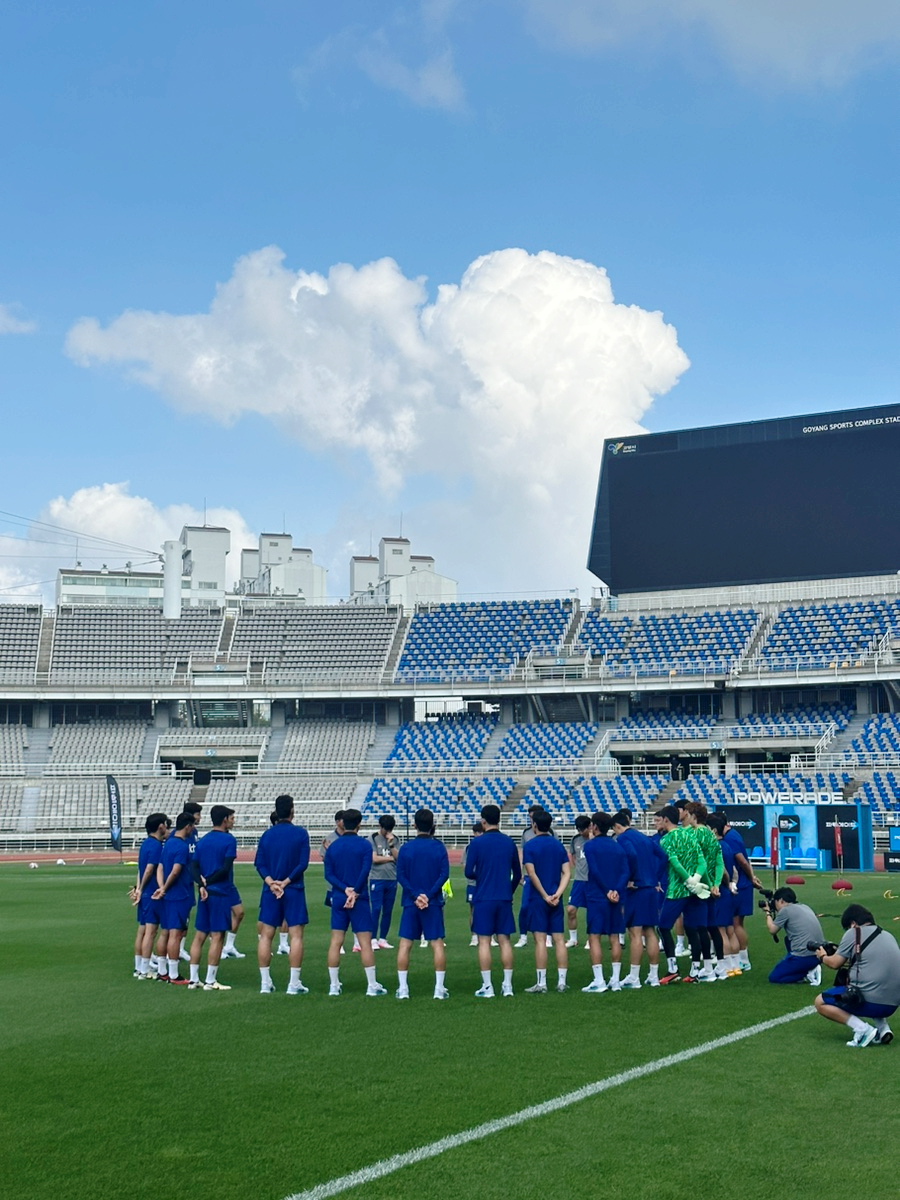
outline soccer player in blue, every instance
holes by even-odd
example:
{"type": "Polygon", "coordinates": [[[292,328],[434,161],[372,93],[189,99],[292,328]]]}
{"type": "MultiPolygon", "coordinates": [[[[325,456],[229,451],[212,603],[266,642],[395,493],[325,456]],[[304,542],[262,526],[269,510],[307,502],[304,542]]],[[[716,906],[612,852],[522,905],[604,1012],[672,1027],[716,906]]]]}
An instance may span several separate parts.
{"type": "Polygon", "coordinates": [[[434,838],[434,814],[424,807],[415,813],[414,822],[418,837],[400,847],[397,859],[397,880],[401,890],[401,915],[397,964],[398,972],[397,999],[409,999],[408,974],[410,951],[413,941],[423,937],[431,944],[435,971],[434,999],[443,1000],[450,998],[445,983],[446,960],[444,943],[443,886],[449,878],[449,860],[445,846],[434,838]]]}
{"type": "Polygon", "coordinates": [[[187,986],[189,981],[179,977],[179,946],[186,933],[194,898],[189,839],[195,829],[194,816],[188,812],[182,812],[176,820],[175,832],[164,842],[157,878],[159,885],[153,895],[154,901],[162,901],[161,929],[167,931],[166,960],[160,959],[160,981],[187,986]]]}
{"type": "Polygon", "coordinates": [[[560,841],[551,834],[552,818],[544,809],[532,812],[532,828],[535,835],[523,845],[523,860],[524,868],[531,885],[528,903],[524,917],[525,927],[533,936],[537,979],[535,985],[525,989],[526,993],[538,994],[547,992],[547,936],[552,936],[558,971],[557,992],[567,991],[568,956],[564,935],[564,907],[562,902],[571,872],[568,854],[560,841]]]}
{"type": "Polygon", "coordinates": [[[584,846],[584,856],[588,863],[588,878],[586,890],[587,910],[587,924],[593,979],[582,991],[590,993],[602,993],[608,989],[603,977],[601,935],[609,936],[611,963],[611,983],[613,990],[620,990],[620,977],[622,948],[618,935],[625,933],[624,900],[628,877],[628,861],[624,850],[609,836],[612,826],[612,816],[604,813],[594,813],[592,817],[593,836],[584,846]]]}
{"type": "Polygon", "coordinates": [[[656,931],[661,894],[660,880],[668,868],[668,859],[658,842],[632,828],[630,812],[622,810],[613,817],[612,829],[618,845],[624,850],[628,863],[629,877],[625,895],[625,922],[629,937],[630,959],[629,973],[621,982],[621,989],[638,989],[642,986],[638,975],[645,945],[649,963],[647,982],[651,987],[659,987],[659,943],[656,931]]]}
{"type": "Polygon", "coordinates": [[[160,903],[152,899],[156,886],[156,875],[169,827],[168,819],[165,814],[157,813],[148,817],[145,822],[146,835],[139,850],[136,885],[131,891],[131,898],[137,910],[138,929],[135,944],[135,977],[141,980],[155,979],[158,974],[150,969],[150,958],[153,947],[153,940],[160,923],[161,915],[160,903]]]}
{"type": "MultiPolygon", "coordinates": [[[[199,831],[202,815],[202,805],[197,802],[187,801],[183,807],[183,811],[193,816],[194,822],[194,830],[191,836],[187,839],[192,863],[198,841],[200,836],[199,831]]],[[[186,947],[186,934],[182,937],[179,947],[179,957],[181,961],[190,963],[190,955],[186,947]]],[[[192,878],[194,878],[194,873],[192,868],[192,878]]]]}
{"type": "Polygon", "coordinates": [[[367,979],[366,995],[371,997],[385,995],[388,991],[376,980],[372,942],[373,922],[367,887],[373,854],[371,841],[358,837],[358,829],[362,819],[359,809],[346,809],[343,814],[343,834],[330,843],[325,851],[324,868],[325,881],[331,886],[328,899],[331,910],[331,936],[327,959],[330,981],[329,996],[335,997],[341,994],[339,971],[340,954],[346,930],[351,927],[359,942],[361,958],[367,979]]]}
{"type": "Polygon", "coordinates": [[[738,829],[726,821],[724,839],[728,843],[734,854],[735,866],[737,870],[737,891],[733,918],[735,935],[738,943],[738,967],[743,973],[751,970],[748,947],[748,937],[744,923],[746,918],[752,915],[754,910],[754,890],[762,887],[761,881],[756,877],[749,860],[746,846],[738,829]]]}
{"type": "Polygon", "coordinates": [[[233,866],[237,856],[237,842],[231,831],[234,824],[234,810],[223,805],[213,805],[210,814],[213,828],[197,842],[192,868],[199,887],[199,901],[195,921],[195,932],[190,951],[190,988],[211,991],[230,990],[230,986],[222,984],[217,980],[217,973],[222,954],[225,936],[230,929],[232,920],[233,866]],[[201,985],[199,974],[202,947],[209,937],[206,981],[201,985]]]}
{"type": "Polygon", "coordinates": [[[465,876],[475,882],[473,902],[473,932],[478,936],[478,960],[483,984],[474,994],[479,998],[495,998],[491,975],[491,938],[497,936],[503,970],[502,997],[512,996],[513,952],[510,937],[515,928],[512,905],[513,894],[521,879],[521,867],[518,851],[513,840],[500,831],[500,808],[490,803],[480,810],[485,833],[470,843],[466,852],[465,876]]]}
{"type": "Polygon", "coordinates": [[[287,995],[305,994],[310,990],[301,983],[304,930],[309,921],[305,893],[305,875],[310,855],[310,839],[304,827],[293,825],[294,803],[292,796],[284,794],[276,797],[274,815],[277,821],[260,837],[255,858],[255,866],[263,882],[259,911],[260,931],[258,946],[258,962],[261,979],[260,992],[266,994],[276,991],[270,972],[273,938],[276,930],[286,923],[288,928],[290,977],[287,995]]]}

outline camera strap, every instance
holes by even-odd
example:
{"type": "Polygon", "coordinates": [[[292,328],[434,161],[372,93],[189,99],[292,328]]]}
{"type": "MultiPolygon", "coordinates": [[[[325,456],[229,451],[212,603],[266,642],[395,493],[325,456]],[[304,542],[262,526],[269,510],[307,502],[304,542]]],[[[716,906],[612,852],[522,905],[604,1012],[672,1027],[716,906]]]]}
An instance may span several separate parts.
{"type": "Polygon", "coordinates": [[[869,944],[882,932],[881,928],[876,926],[874,930],[862,943],[860,941],[861,931],[858,925],[855,932],[855,942],[853,958],[851,965],[855,967],[855,985],[859,987],[859,979],[860,961],[862,953],[869,944]]]}

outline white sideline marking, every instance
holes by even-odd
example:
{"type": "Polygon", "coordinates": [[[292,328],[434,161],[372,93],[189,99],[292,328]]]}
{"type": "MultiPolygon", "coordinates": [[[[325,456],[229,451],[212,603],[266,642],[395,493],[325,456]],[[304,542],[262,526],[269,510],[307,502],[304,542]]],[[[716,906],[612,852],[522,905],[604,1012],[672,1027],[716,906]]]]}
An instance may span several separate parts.
{"type": "Polygon", "coordinates": [[[445,1152],[563,1109],[616,1087],[636,1080],[814,1013],[812,1005],[799,1010],[765,1021],[592,1083],[552,1099],[444,1138],[413,1150],[393,1156],[344,1176],[291,1195],[285,1200],[325,1200],[353,1187],[372,1182],[408,1166],[439,1156],[445,1152]]]}

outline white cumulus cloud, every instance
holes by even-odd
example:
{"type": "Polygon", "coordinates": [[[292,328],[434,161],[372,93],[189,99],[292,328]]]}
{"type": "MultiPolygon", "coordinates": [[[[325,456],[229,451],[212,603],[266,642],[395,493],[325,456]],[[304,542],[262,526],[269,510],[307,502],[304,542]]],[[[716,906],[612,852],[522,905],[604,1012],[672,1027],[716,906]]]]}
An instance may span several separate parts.
{"type": "MultiPolygon", "coordinates": [[[[82,487],[68,497],[59,496],[49,501],[19,537],[0,536],[0,600],[17,602],[40,597],[52,604],[57,570],[75,567],[76,560],[87,570],[98,570],[104,563],[111,569],[122,569],[130,560],[135,570],[156,571],[164,540],[177,539],[184,525],[203,525],[205,513],[187,504],[177,503],[159,507],[146,498],[130,494],[127,483],[118,482],[82,487]]],[[[233,508],[209,507],[205,515],[206,524],[223,526],[232,530],[231,552],[226,560],[226,578],[229,587],[237,581],[240,569],[240,549],[257,546],[258,536],[250,531],[241,514],[233,508]]]]}
{"type": "Polygon", "coordinates": [[[635,38],[667,44],[668,35],[679,30],[706,35],[732,65],[743,73],[762,74],[794,84],[838,84],[869,64],[897,55],[900,45],[900,8],[894,0],[858,0],[853,5],[844,0],[753,0],[752,4],[722,0],[565,0],[527,0],[527,9],[533,29],[543,38],[548,34],[564,47],[588,52],[635,38]]]}
{"type": "Polygon", "coordinates": [[[582,577],[602,437],[634,434],[654,398],[670,389],[689,364],[673,329],[659,313],[616,303],[606,271],[590,263],[550,253],[508,249],[475,259],[458,283],[441,285],[430,303],[423,280],[406,278],[391,258],[358,268],[337,264],[325,276],[287,269],[280,251],[270,247],[240,259],[229,281],[219,286],[208,312],[188,314],[128,311],[103,328],[95,319],[82,319],[68,332],[67,351],[81,365],[117,364],[177,406],[228,424],[246,413],[261,414],[311,450],[366,453],[387,509],[412,513],[402,488],[412,483],[429,530],[442,531],[424,550],[444,556],[437,568],[464,578],[490,578],[524,587],[540,568],[543,585],[582,577]],[[423,503],[422,475],[431,482],[423,503]]]}
{"type": "Polygon", "coordinates": [[[28,334],[36,331],[38,325],[34,321],[22,319],[15,314],[17,306],[0,303],[0,335],[9,334],[28,334]]]}

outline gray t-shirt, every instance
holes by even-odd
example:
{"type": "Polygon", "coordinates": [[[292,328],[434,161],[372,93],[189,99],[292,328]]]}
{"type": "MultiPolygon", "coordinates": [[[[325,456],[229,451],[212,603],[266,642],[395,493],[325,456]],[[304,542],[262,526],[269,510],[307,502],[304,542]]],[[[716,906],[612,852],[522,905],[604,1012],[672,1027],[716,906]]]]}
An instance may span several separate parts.
{"type": "Polygon", "coordinates": [[[859,933],[861,945],[875,930],[876,926],[862,926],[857,930],[852,928],[845,933],[838,946],[837,953],[848,960],[851,985],[857,985],[864,994],[867,1003],[900,1006],[900,946],[892,935],[883,929],[863,950],[859,960],[858,978],[854,957],[857,933],[859,933]]]}
{"type": "Polygon", "coordinates": [[[773,919],[774,924],[781,930],[790,941],[790,955],[798,957],[808,957],[815,958],[815,954],[806,947],[808,942],[824,942],[824,934],[818,918],[809,906],[799,903],[788,903],[783,906],[773,919]]]}
{"type": "MultiPolygon", "coordinates": [[[[399,848],[401,839],[392,833],[390,840],[378,829],[370,838],[375,855],[384,856],[399,848]]],[[[373,863],[369,876],[370,880],[396,881],[396,864],[393,860],[391,863],[373,863]]]]}
{"type": "Polygon", "coordinates": [[[588,877],[588,863],[584,856],[584,849],[587,839],[580,834],[573,836],[570,842],[570,851],[574,861],[573,880],[578,881],[587,881],[588,877]]]}

